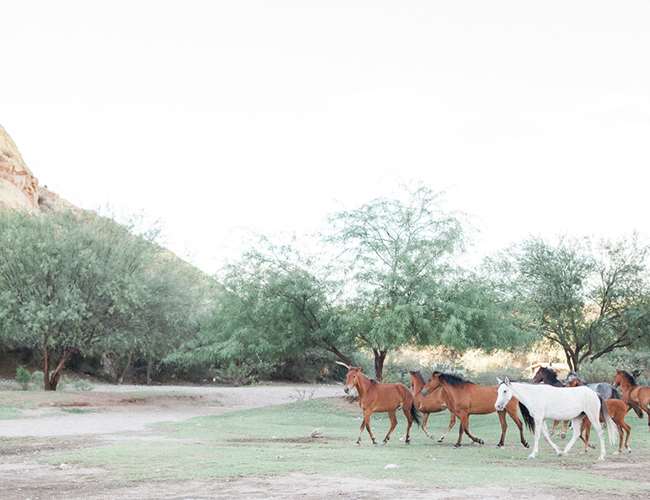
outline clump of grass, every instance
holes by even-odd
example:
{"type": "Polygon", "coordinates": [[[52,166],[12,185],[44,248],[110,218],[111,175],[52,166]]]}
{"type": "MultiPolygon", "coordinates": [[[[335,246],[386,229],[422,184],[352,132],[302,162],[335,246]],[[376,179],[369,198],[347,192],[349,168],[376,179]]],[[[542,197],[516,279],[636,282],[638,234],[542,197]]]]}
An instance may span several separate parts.
{"type": "Polygon", "coordinates": [[[23,366],[18,366],[16,369],[16,374],[15,379],[17,383],[21,386],[22,390],[28,390],[32,377],[31,373],[23,366]]]}

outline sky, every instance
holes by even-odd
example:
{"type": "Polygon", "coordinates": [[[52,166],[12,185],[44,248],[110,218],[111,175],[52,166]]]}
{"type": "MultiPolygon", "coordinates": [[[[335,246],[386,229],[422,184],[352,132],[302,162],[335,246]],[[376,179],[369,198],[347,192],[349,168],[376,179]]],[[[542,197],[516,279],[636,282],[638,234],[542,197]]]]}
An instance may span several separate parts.
{"type": "Polygon", "coordinates": [[[165,245],[209,272],[237,256],[252,234],[310,233],[321,228],[330,213],[394,192],[400,184],[418,182],[447,193],[447,207],[465,213],[477,231],[469,251],[479,259],[528,236],[587,235],[615,237],[635,230],[648,235],[650,162],[650,3],[646,1],[378,1],[115,1],[21,1],[2,2],[0,119],[39,181],[78,206],[93,209],[109,206],[118,214],[141,213],[162,225],[165,245]]]}

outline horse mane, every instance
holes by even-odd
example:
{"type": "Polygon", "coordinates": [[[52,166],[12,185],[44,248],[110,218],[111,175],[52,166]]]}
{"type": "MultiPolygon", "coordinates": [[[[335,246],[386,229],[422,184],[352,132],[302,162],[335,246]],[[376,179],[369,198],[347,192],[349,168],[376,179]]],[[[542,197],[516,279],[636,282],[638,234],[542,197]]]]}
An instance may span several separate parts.
{"type": "Polygon", "coordinates": [[[636,380],[634,376],[628,372],[624,370],[619,370],[619,371],[630,384],[634,386],[638,385],[636,380]]]}
{"type": "Polygon", "coordinates": [[[426,385],[426,382],[423,377],[420,371],[418,370],[411,370],[409,373],[418,379],[418,381],[422,383],[424,385],[426,385]]]}
{"type": "Polygon", "coordinates": [[[540,367],[539,369],[544,375],[546,379],[547,377],[548,383],[549,385],[562,386],[563,386],[562,382],[557,378],[557,375],[555,371],[546,367],[540,367]]]}
{"type": "Polygon", "coordinates": [[[440,380],[452,386],[460,386],[468,384],[474,384],[474,383],[459,376],[454,374],[439,372],[435,372],[433,373],[439,376],[440,380]]]}

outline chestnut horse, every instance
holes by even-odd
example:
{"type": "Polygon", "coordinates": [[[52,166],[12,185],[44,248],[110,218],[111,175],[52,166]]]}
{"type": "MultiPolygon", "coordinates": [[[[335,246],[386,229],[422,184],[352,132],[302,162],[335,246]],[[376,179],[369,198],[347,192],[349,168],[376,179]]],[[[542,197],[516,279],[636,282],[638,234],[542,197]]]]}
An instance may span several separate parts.
{"type": "MultiPolygon", "coordinates": [[[[565,384],[558,379],[555,371],[551,368],[540,366],[532,379],[533,384],[538,384],[542,383],[556,387],[565,387],[565,384]]],[[[550,433],[553,437],[558,426],[562,425],[560,436],[561,439],[565,439],[568,429],[569,421],[557,421],[556,419],[553,423],[550,433]]]]}
{"type": "Polygon", "coordinates": [[[614,387],[620,387],[623,395],[623,400],[627,403],[633,406],[637,406],[648,415],[648,425],[650,430],[650,387],[638,385],[633,375],[623,370],[616,370],[614,382],[614,387]]]}
{"type": "MultiPolygon", "coordinates": [[[[490,414],[496,411],[495,405],[497,398],[497,386],[482,386],[463,379],[455,375],[434,371],[430,379],[420,393],[426,395],[441,387],[449,410],[459,418],[461,422],[457,441],[454,447],[459,447],[464,433],[476,443],[484,444],[483,440],[472,435],[469,429],[469,416],[473,414],[490,414]]],[[[502,432],[497,447],[503,447],[507,428],[505,413],[508,413],[519,429],[521,443],[525,448],[529,446],[524,436],[522,423],[517,413],[518,401],[513,398],[506,406],[503,411],[498,412],[502,432]]]]}
{"type": "Polygon", "coordinates": [[[363,412],[363,419],[356,444],[361,445],[361,437],[365,428],[368,432],[373,444],[377,444],[370,427],[370,418],[373,413],[382,412],[388,412],[391,424],[390,428],[384,439],[383,444],[387,443],[397,424],[396,411],[401,407],[407,420],[407,427],[405,441],[406,445],[410,443],[410,431],[413,421],[420,424],[413,397],[408,389],[403,384],[395,384],[379,383],[366,377],[360,367],[353,367],[337,361],[342,366],[348,368],[344,389],[347,395],[353,387],[359,395],[359,404],[363,412]]]}
{"type": "MultiPolygon", "coordinates": [[[[431,413],[437,413],[446,410],[447,406],[442,386],[425,396],[420,392],[425,385],[425,381],[420,372],[411,370],[410,372],[411,382],[411,387],[413,394],[416,408],[424,415],[421,427],[423,431],[428,437],[433,439],[429,434],[427,428],[428,419],[431,413]]],[[[439,437],[438,442],[442,442],[454,426],[456,422],[456,416],[452,413],[447,431],[439,437]]]]}
{"type": "MultiPolygon", "coordinates": [[[[617,453],[622,453],[624,444],[627,452],[632,452],[629,444],[631,429],[630,425],[625,422],[625,417],[631,407],[623,401],[618,399],[607,399],[605,402],[608,414],[612,419],[616,425],[619,435],[619,444],[617,453]]],[[[582,432],[581,437],[585,446],[585,453],[590,448],[589,441],[591,426],[589,419],[585,416],[582,423],[582,432]]],[[[577,387],[586,384],[580,379],[576,377],[566,383],[566,387],[577,387]]]]}

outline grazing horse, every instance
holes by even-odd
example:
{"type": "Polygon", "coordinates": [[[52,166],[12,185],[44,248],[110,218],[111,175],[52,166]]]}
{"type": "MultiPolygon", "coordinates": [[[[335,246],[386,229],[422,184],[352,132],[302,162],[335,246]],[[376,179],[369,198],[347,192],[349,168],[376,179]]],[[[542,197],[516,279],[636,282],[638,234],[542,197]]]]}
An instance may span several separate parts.
{"type": "MultiPolygon", "coordinates": [[[[449,410],[459,418],[461,422],[458,439],[454,447],[459,447],[464,432],[473,441],[480,444],[484,444],[483,440],[471,435],[469,428],[469,416],[473,414],[489,414],[495,412],[494,406],[497,396],[497,386],[482,386],[463,379],[455,375],[434,371],[430,379],[420,393],[425,395],[434,391],[441,387],[449,410]]],[[[522,446],[529,447],[523,433],[523,425],[517,414],[517,403],[514,401],[498,412],[502,432],[497,447],[503,447],[507,428],[505,412],[508,413],[519,429],[522,446]]]]}
{"type": "MultiPolygon", "coordinates": [[[[619,442],[618,451],[614,454],[622,453],[624,444],[627,452],[632,452],[629,444],[631,429],[630,425],[625,422],[625,417],[631,407],[619,399],[610,399],[605,400],[607,411],[616,425],[618,430],[619,438],[619,442]]],[[[585,446],[585,453],[589,448],[589,440],[591,424],[589,420],[585,417],[583,420],[583,431],[581,436],[585,446]]],[[[576,387],[585,385],[583,381],[578,377],[574,377],[565,385],[568,387],[576,387]]],[[[591,384],[586,386],[593,390],[591,386],[597,384],[591,384]]]]}
{"type": "MultiPolygon", "coordinates": [[[[555,371],[550,368],[545,367],[539,367],[532,380],[534,384],[538,384],[542,383],[556,387],[563,387],[566,385],[558,379],[555,371]]],[[[554,420],[553,425],[550,432],[551,436],[555,434],[557,428],[561,423],[562,427],[560,437],[561,439],[565,439],[568,428],[569,421],[562,421],[554,420]]]]}
{"type": "Polygon", "coordinates": [[[616,370],[614,382],[614,387],[620,387],[623,395],[623,400],[634,407],[637,406],[648,415],[648,425],[650,431],[650,387],[638,385],[634,376],[624,370],[616,370]]]}
{"type": "MultiPolygon", "coordinates": [[[[432,438],[427,431],[427,425],[429,417],[431,413],[437,413],[447,409],[446,399],[443,390],[442,386],[424,396],[421,392],[426,383],[420,372],[415,370],[409,371],[411,379],[411,387],[413,394],[416,408],[424,415],[422,422],[421,427],[424,432],[428,437],[432,438]]],[[[454,426],[456,422],[456,416],[452,413],[447,431],[438,438],[437,442],[442,442],[454,426]]]]}
{"type": "Polygon", "coordinates": [[[585,385],[593,390],[605,400],[612,399],[620,399],[620,395],[617,389],[611,384],[604,382],[586,384],[584,380],[575,372],[570,372],[565,381],[565,386],[570,386],[585,385]],[[570,384],[573,380],[577,380],[581,383],[570,385],[570,384]]]}
{"type": "Polygon", "coordinates": [[[558,455],[567,454],[580,436],[583,412],[587,417],[592,426],[597,431],[601,446],[600,459],[604,460],[606,451],[602,428],[599,416],[606,422],[610,442],[613,446],[615,440],[616,426],[607,412],[607,408],[602,399],[593,391],[586,387],[563,388],[550,386],[542,384],[538,385],[512,382],[506,377],[505,381],[497,379],[499,383],[497,400],[495,404],[496,411],[501,411],[512,401],[513,397],[518,399],[520,408],[527,425],[535,434],[534,446],[529,458],[535,458],[538,453],[541,433],[558,455]],[[558,420],[572,420],[573,435],[562,452],[552,440],[544,421],[548,418],[558,420]]]}
{"type": "Polygon", "coordinates": [[[406,445],[410,443],[410,430],[413,422],[420,423],[411,393],[403,384],[389,384],[379,383],[366,377],[360,367],[352,367],[340,362],[336,362],[348,369],[344,389],[347,394],[354,387],[359,395],[359,404],[363,411],[363,419],[356,444],[361,445],[361,437],[365,428],[368,432],[373,444],[377,444],[370,427],[370,418],[373,413],[380,412],[387,412],[390,418],[391,426],[383,441],[383,445],[387,443],[397,424],[396,410],[401,407],[407,419],[407,427],[405,441],[406,445]]]}

